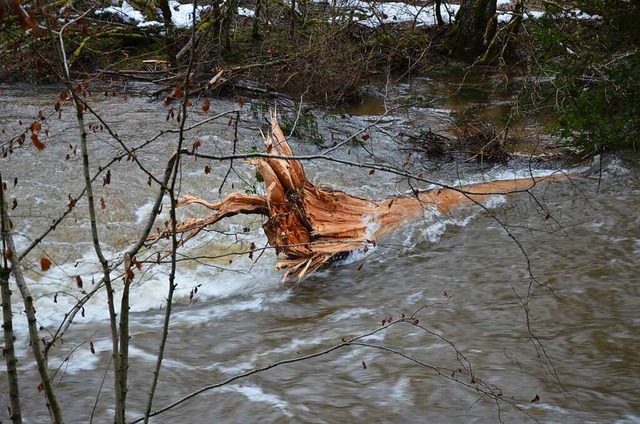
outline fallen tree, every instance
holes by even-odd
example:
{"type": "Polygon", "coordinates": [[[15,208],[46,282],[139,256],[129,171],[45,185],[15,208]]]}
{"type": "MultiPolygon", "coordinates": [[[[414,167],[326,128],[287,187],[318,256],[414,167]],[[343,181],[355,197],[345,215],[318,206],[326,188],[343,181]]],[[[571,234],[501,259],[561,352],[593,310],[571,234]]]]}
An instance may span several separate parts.
{"type": "MultiPolygon", "coordinates": [[[[183,234],[182,245],[205,228],[225,218],[240,214],[260,214],[268,217],[263,227],[269,243],[275,250],[278,256],[277,268],[286,269],[285,276],[294,275],[301,278],[327,264],[344,257],[353,250],[363,249],[402,224],[419,218],[428,210],[444,213],[465,204],[482,202],[492,195],[528,190],[541,181],[549,181],[567,178],[566,174],[560,173],[545,177],[503,180],[457,187],[449,187],[414,193],[414,196],[388,198],[380,201],[360,198],[341,191],[317,187],[307,180],[301,161],[291,158],[293,153],[273,113],[270,132],[264,138],[267,156],[251,160],[262,176],[266,190],[266,195],[233,193],[216,204],[194,196],[185,196],[178,206],[199,204],[216,212],[207,218],[188,220],[178,225],[176,231],[183,234]]],[[[148,238],[151,241],[170,236],[170,232],[166,230],[148,238]]]]}

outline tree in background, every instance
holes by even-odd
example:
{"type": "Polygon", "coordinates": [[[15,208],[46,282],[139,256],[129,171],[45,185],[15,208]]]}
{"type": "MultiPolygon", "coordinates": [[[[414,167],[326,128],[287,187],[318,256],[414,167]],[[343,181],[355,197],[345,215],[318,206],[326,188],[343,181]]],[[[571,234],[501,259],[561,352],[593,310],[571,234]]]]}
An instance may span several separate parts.
{"type": "Polygon", "coordinates": [[[497,4],[496,0],[462,0],[459,10],[457,14],[455,23],[449,35],[447,46],[451,52],[458,56],[462,56],[470,59],[474,59],[482,55],[489,46],[496,32],[497,24],[496,14],[497,4]]]}

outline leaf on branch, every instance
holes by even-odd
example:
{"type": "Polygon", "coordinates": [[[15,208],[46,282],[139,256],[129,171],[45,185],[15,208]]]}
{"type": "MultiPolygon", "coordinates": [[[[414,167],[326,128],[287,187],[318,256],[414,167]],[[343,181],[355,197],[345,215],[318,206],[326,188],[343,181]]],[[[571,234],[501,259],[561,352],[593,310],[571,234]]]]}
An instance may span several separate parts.
{"type": "Polygon", "coordinates": [[[239,97],[241,98],[238,98],[238,102],[237,102],[240,109],[242,109],[244,105],[245,102],[244,102],[243,98],[239,97]]]}
{"type": "Polygon", "coordinates": [[[197,140],[193,143],[192,148],[192,154],[196,152],[198,148],[202,146],[202,145],[201,141],[197,140]]]}
{"type": "Polygon", "coordinates": [[[363,359],[362,363],[363,369],[367,369],[367,367],[365,362],[363,359]]]}
{"type": "Polygon", "coordinates": [[[46,147],[46,145],[38,139],[38,137],[37,133],[33,133],[31,136],[31,139],[35,147],[40,151],[44,150],[46,147]]]}
{"type": "Polygon", "coordinates": [[[103,186],[109,185],[111,181],[111,171],[109,170],[107,170],[107,172],[105,176],[103,178],[103,186]]]}
{"type": "Polygon", "coordinates": [[[17,208],[18,204],[17,199],[15,198],[13,198],[11,210],[15,210],[17,208]]]}
{"type": "Polygon", "coordinates": [[[206,113],[208,112],[210,108],[210,104],[211,102],[209,98],[205,98],[203,102],[202,109],[203,112],[206,113]]]}
{"type": "Polygon", "coordinates": [[[363,141],[367,141],[370,137],[370,135],[368,134],[363,134],[361,137],[363,141]]]}
{"type": "Polygon", "coordinates": [[[253,254],[256,249],[256,247],[255,243],[252,242],[249,247],[250,251],[249,252],[249,259],[253,260],[253,254]]]}
{"type": "Polygon", "coordinates": [[[96,353],[94,345],[95,344],[91,341],[89,341],[89,348],[91,353],[94,354],[96,353]]]}
{"type": "Polygon", "coordinates": [[[38,392],[42,392],[44,390],[44,386],[42,382],[39,385],[38,383],[37,390],[38,392]]]}
{"type": "Polygon", "coordinates": [[[531,401],[531,403],[534,403],[540,401],[540,398],[538,394],[536,394],[534,398],[531,401]]]}
{"type": "Polygon", "coordinates": [[[58,292],[57,291],[54,295],[53,302],[56,303],[57,303],[58,292]]]}
{"type": "Polygon", "coordinates": [[[104,210],[106,209],[106,203],[104,198],[102,197],[100,200],[101,209],[104,210]]]}
{"type": "Polygon", "coordinates": [[[41,270],[45,272],[49,270],[52,264],[52,261],[46,257],[42,257],[40,260],[41,270]]]}
{"type": "Polygon", "coordinates": [[[208,165],[206,165],[204,169],[204,172],[207,176],[211,171],[211,167],[208,165]]]}
{"type": "Polygon", "coordinates": [[[82,279],[79,275],[75,277],[76,284],[78,288],[82,289],[83,287],[83,281],[82,279]]]}
{"type": "Polygon", "coordinates": [[[34,133],[38,133],[41,129],[41,125],[38,121],[34,121],[31,125],[29,129],[34,133]]]}

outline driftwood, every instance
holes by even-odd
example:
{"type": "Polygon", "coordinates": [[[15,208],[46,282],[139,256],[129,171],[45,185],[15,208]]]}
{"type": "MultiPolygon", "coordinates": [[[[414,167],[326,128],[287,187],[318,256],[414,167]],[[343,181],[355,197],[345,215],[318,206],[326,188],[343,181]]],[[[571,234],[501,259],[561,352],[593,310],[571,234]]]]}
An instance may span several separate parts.
{"type": "MultiPolygon", "coordinates": [[[[567,178],[566,174],[558,174],[550,177],[517,179],[476,184],[454,188],[435,189],[419,193],[412,197],[395,197],[379,201],[359,198],[337,190],[332,191],[315,186],[306,179],[302,164],[298,160],[266,157],[253,160],[264,180],[267,195],[232,194],[216,204],[193,196],[186,196],[179,205],[200,204],[216,212],[204,219],[191,219],[179,225],[177,231],[184,234],[182,244],[196,235],[204,228],[224,218],[239,214],[261,214],[268,217],[263,227],[269,242],[278,255],[277,267],[286,270],[285,276],[294,275],[300,278],[354,250],[363,249],[403,223],[420,218],[427,209],[444,213],[462,205],[486,200],[491,194],[527,190],[541,180],[552,180],[567,178]]],[[[274,114],[271,130],[264,138],[267,153],[276,156],[294,156],[286,140],[274,114]]],[[[165,232],[151,237],[150,241],[170,235],[165,232]]]]}

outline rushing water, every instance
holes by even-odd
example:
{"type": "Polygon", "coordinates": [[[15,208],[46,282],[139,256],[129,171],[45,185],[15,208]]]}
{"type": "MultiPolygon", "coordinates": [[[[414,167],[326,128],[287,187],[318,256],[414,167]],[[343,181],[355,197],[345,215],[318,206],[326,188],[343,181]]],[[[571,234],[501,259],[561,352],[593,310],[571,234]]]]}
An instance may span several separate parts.
{"type": "MultiPolygon", "coordinates": [[[[525,422],[640,422],[639,291],[637,265],[640,260],[640,168],[632,160],[608,159],[601,175],[574,178],[532,190],[535,198],[525,194],[492,197],[488,212],[468,207],[449,216],[426,215],[423,220],[404,226],[369,250],[298,282],[281,283],[273,251],[232,257],[228,254],[266,245],[259,218],[237,217],[221,224],[180,251],[190,257],[210,257],[179,264],[176,297],[163,368],[153,410],[200,389],[261,366],[326,350],[348,337],[378,330],[384,318],[416,314],[420,325],[398,324],[364,339],[419,360],[421,365],[390,351],[361,346],[342,348],[316,358],[285,364],[206,392],[154,418],[152,422],[328,422],[525,422]],[[475,377],[503,393],[500,404],[449,378],[461,363],[470,363],[475,377]],[[548,356],[541,355],[526,327],[527,316],[519,299],[528,298],[530,326],[548,356]],[[531,282],[527,263],[538,282],[531,282]]],[[[70,105],[64,105],[61,118],[52,109],[57,90],[33,91],[7,86],[0,97],[2,142],[29,126],[40,110],[48,117],[40,133],[48,148],[38,153],[29,142],[1,161],[2,176],[9,184],[8,196],[18,202],[12,213],[19,249],[25,247],[59,216],[82,187],[78,138],[70,105]]],[[[57,388],[68,422],[88,422],[95,404],[94,422],[108,422],[113,413],[109,331],[104,292],[92,299],[51,354],[57,388]]],[[[404,130],[435,126],[446,111],[413,107],[384,116],[326,117],[317,121],[328,146],[365,128],[361,147],[350,143],[334,154],[344,159],[403,165],[445,182],[503,178],[528,172],[527,160],[480,171],[471,165],[433,163],[398,144],[395,136],[404,130]]],[[[97,261],[91,249],[85,199],[26,261],[43,335],[55,329],[78,296],[99,278],[97,261]],[[55,262],[50,271],[42,273],[37,262],[44,254],[55,262]],[[76,275],[82,276],[84,288],[77,288],[76,275]]],[[[133,420],[143,413],[161,332],[168,267],[145,264],[136,277],[132,300],[129,418],[133,420]]],[[[104,174],[97,179],[96,198],[105,200],[99,211],[100,237],[110,259],[116,260],[141,229],[157,188],[133,162],[124,159],[112,167],[110,184],[102,186],[104,174]]],[[[110,97],[98,90],[90,98],[92,105],[131,148],[161,131],[178,128],[175,120],[166,120],[166,105],[120,92],[110,97]]],[[[410,187],[398,176],[322,161],[305,163],[310,179],[370,198],[403,193],[410,187]]],[[[14,299],[24,414],[28,423],[48,421],[31,358],[18,295],[14,299]]],[[[230,164],[185,159],[180,191],[215,200],[230,164]]],[[[232,152],[234,129],[226,116],[190,131],[185,145],[201,140],[203,153],[232,152]]],[[[260,146],[261,105],[244,105],[238,130],[238,152],[260,146]]],[[[177,140],[175,134],[165,134],[137,156],[142,165],[159,177],[177,140]]],[[[123,149],[100,128],[90,134],[90,150],[95,170],[123,149]]],[[[252,190],[257,183],[252,166],[237,160],[221,192],[252,190]]],[[[5,368],[0,373],[0,420],[8,422],[5,368]]],[[[318,153],[316,144],[291,141],[297,153],[318,153]]],[[[208,114],[233,109],[238,105],[219,101],[208,114]]],[[[207,212],[193,206],[181,212],[181,219],[207,212]]],[[[195,108],[188,124],[207,118],[195,108]]],[[[468,377],[453,374],[463,382],[473,384],[468,377]]],[[[167,219],[166,205],[158,225],[167,219]]]]}

